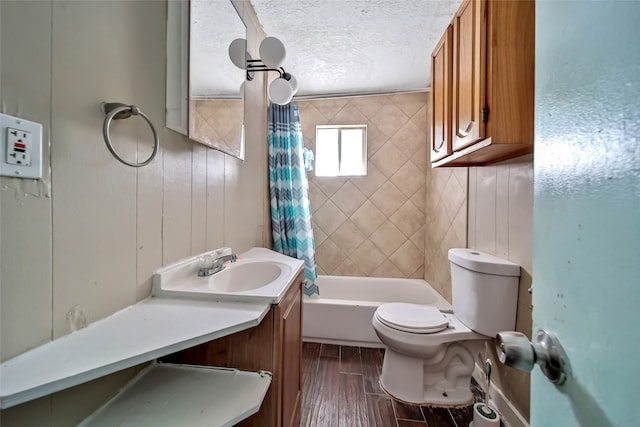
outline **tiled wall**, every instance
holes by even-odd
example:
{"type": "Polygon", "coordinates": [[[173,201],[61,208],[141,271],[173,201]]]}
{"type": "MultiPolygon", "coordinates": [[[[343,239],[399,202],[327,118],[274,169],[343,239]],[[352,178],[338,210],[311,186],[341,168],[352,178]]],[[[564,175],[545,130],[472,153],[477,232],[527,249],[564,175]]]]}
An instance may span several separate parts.
{"type": "Polygon", "coordinates": [[[427,92],[295,102],[299,107],[305,145],[315,152],[315,125],[334,124],[338,125],[367,124],[368,176],[358,177],[316,177],[312,171],[309,175],[310,193],[318,270],[320,274],[355,276],[398,277],[424,278],[425,174],[427,167],[427,92]]]}
{"type": "Polygon", "coordinates": [[[451,303],[450,267],[448,257],[448,249],[458,247],[467,247],[467,192],[468,168],[437,168],[433,169],[429,167],[427,170],[425,252],[425,280],[451,303]]]}

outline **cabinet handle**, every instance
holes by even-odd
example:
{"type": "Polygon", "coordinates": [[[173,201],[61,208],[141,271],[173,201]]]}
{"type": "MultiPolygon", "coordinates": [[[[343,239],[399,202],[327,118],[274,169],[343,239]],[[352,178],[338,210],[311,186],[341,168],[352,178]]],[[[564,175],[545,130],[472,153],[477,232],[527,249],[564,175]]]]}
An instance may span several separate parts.
{"type": "Polygon", "coordinates": [[[434,149],[435,147],[435,151],[440,151],[444,145],[445,141],[443,140],[442,140],[437,144],[435,144],[434,149]]]}
{"type": "Polygon", "coordinates": [[[464,137],[468,136],[472,128],[474,127],[475,123],[474,121],[470,121],[466,127],[465,129],[459,128],[458,130],[458,134],[463,137],[464,137]]]}

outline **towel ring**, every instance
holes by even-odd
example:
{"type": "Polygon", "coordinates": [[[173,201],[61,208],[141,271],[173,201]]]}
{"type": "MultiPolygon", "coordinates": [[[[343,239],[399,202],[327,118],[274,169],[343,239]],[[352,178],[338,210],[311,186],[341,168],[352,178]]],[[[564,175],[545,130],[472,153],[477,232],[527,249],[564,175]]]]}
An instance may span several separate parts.
{"type": "Polygon", "coordinates": [[[159,139],[155,127],[147,116],[135,105],[128,105],[120,103],[103,103],[101,105],[103,111],[106,115],[103,126],[103,134],[106,146],[112,155],[123,164],[133,167],[141,167],[150,163],[156,155],[159,147],[159,139]],[[113,119],[126,119],[133,115],[140,115],[148,124],[152,131],[154,139],[154,146],[153,151],[149,158],[143,162],[137,163],[129,162],[120,157],[112,145],[109,133],[110,126],[113,119]]]}

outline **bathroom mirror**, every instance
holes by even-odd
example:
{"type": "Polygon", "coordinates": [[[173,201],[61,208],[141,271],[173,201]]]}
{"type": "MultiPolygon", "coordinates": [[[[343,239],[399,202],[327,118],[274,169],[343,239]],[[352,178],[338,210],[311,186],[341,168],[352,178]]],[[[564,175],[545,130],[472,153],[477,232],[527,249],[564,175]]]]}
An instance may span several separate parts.
{"type": "Polygon", "coordinates": [[[193,140],[241,159],[244,159],[244,138],[243,131],[244,105],[241,86],[245,79],[244,71],[234,66],[229,57],[228,46],[236,38],[246,38],[246,27],[230,0],[168,1],[167,33],[167,127],[188,136],[193,140]]]}

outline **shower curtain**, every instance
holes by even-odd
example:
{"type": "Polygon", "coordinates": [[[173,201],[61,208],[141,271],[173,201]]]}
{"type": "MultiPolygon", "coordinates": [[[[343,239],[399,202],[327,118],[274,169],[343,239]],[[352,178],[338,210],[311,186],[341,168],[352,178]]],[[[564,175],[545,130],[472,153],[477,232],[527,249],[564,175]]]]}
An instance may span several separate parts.
{"type": "Polygon", "coordinates": [[[273,246],[273,250],[304,261],[304,275],[306,282],[304,288],[305,295],[312,296],[319,294],[316,283],[317,275],[315,260],[315,248],[308,191],[308,183],[303,154],[304,147],[297,106],[292,103],[284,105],[269,104],[268,154],[270,187],[270,200],[273,246]]]}

